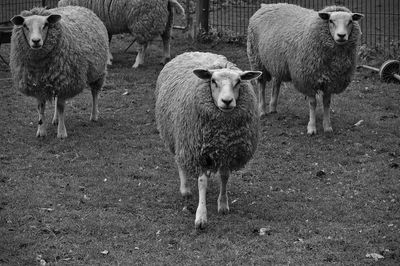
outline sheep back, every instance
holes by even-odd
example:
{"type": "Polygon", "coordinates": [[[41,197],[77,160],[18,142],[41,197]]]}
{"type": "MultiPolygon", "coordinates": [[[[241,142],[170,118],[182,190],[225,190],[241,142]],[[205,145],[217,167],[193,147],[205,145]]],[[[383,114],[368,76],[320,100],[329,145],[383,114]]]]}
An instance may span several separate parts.
{"type": "MultiPolygon", "coordinates": [[[[247,53],[252,67],[258,70],[266,70],[266,77],[269,81],[272,76],[282,81],[292,81],[295,87],[305,95],[314,96],[318,90],[329,94],[342,92],[349,84],[355,69],[357,48],[359,44],[361,32],[358,22],[354,21],[353,28],[348,41],[345,45],[337,45],[330,34],[328,23],[320,18],[316,11],[289,4],[264,4],[249,20],[247,53]]],[[[340,11],[350,12],[347,8],[333,6],[325,8],[323,12],[340,11]]]]}
{"type": "Polygon", "coordinates": [[[81,7],[64,7],[47,10],[42,8],[35,8],[30,11],[21,12],[22,16],[40,15],[47,16],[51,14],[58,14],[62,16],[61,20],[57,23],[49,26],[47,37],[41,49],[35,50],[30,48],[24,36],[22,28],[14,27],[11,42],[10,65],[15,87],[28,96],[49,100],[56,94],[58,98],[63,99],[71,98],[79,93],[89,84],[104,78],[106,74],[106,68],[108,49],[108,36],[104,25],[91,10],[81,7]]]}
{"type": "Polygon", "coordinates": [[[153,39],[165,31],[168,23],[169,13],[168,7],[169,2],[165,0],[98,0],[94,1],[82,0],[61,0],[58,4],[59,6],[74,5],[84,6],[94,11],[104,23],[110,35],[125,33],[131,33],[138,43],[145,43],[153,39]]]}
{"type": "Polygon", "coordinates": [[[167,64],[162,70],[157,80],[156,91],[156,107],[155,111],[158,130],[167,147],[175,156],[176,162],[192,176],[198,177],[200,173],[209,170],[214,172],[221,168],[236,170],[241,168],[250,160],[256,149],[259,131],[259,117],[256,97],[250,82],[242,81],[239,91],[239,95],[235,109],[228,113],[221,112],[214,103],[211,93],[209,82],[198,78],[192,73],[195,68],[218,69],[224,68],[239,69],[223,56],[210,53],[190,52],[178,56],[167,64]]]}

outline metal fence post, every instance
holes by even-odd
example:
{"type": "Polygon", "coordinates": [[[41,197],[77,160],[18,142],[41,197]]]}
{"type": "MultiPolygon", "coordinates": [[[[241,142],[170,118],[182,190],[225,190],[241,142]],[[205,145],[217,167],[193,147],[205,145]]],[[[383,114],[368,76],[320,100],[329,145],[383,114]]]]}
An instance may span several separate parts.
{"type": "Polygon", "coordinates": [[[205,31],[206,32],[208,32],[209,28],[209,0],[199,0],[198,3],[198,8],[197,6],[198,14],[199,28],[205,31]]]}

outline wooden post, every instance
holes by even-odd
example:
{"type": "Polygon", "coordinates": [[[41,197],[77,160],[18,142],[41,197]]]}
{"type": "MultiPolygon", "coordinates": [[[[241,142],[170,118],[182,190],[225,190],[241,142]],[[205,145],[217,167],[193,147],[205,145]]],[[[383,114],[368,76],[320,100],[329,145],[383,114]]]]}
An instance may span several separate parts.
{"type": "Polygon", "coordinates": [[[201,29],[205,31],[206,32],[208,32],[209,28],[209,0],[199,0],[198,3],[198,9],[197,7],[198,13],[199,29],[201,29]]]}
{"type": "Polygon", "coordinates": [[[42,7],[45,7],[46,5],[46,0],[42,0],[42,7]]]}

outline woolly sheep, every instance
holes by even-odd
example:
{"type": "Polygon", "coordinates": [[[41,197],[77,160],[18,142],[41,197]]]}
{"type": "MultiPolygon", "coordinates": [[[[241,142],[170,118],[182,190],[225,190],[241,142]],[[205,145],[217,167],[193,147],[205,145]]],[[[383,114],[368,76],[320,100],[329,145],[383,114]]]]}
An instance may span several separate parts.
{"type": "Polygon", "coordinates": [[[223,56],[210,53],[188,52],[178,56],[167,64],[160,73],[156,85],[156,102],[155,113],[158,130],[167,147],[174,154],[180,176],[180,191],[183,197],[191,196],[190,188],[187,181],[187,177],[198,177],[199,202],[196,214],[195,225],[198,229],[205,228],[207,221],[206,198],[207,181],[211,173],[219,173],[221,182],[218,200],[218,211],[225,214],[229,211],[226,187],[230,172],[241,168],[248,162],[254,153],[258,142],[259,120],[256,95],[249,81],[262,74],[258,71],[242,71],[223,56]]]}
{"type": "Polygon", "coordinates": [[[55,110],[53,120],[53,125],[58,121],[57,138],[67,138],[67,132],[65,126],[65,101],[80,93],[88,84],[91,88],[93,104],[90,119],[94,121],[98,120],[98,94],[105,80],[108,51],[108,38],[105,26],[91,10],[81,7],[65,7],[47,10],[43,8],[35,8],[29,11],[25,11],[11,19],[14,26],[11,41],[10,64],[14,86],[24,94],[36,98],[39,116],[37,137],[44,137],[46,133],[46,126],[44,116],[46,101],[50,101],[55,98],[55,110]]]}
{"type": "Polygon", "coordinates": [[[160,63],[164,64],[170,60],[170,38],[173,21],[173,8],[179,14],[184,14],[184,8],[175,0],[98,0],[94,1],[86,0],[60,0],[57,6],[77,5],[86,7],[94,11],[105,24],[108,31],[110,41],[113,34],[131,33],[139,45],[138,52],[133,68],[137,68],[144,63],[145,52],[149,42],[161,34],[163,44],[163,58],[160,63]]]}
{"type": "Polygon", "coordinates": [[[261,116],[267,112],[267,107],[265,101],[265,88],[266,82],[272,80],[273,85],[269,107],[271,113],[275,112],[281,83],[291,81],[296,89],[309,98],[310,116],[306,132],[311,135],[316,133],[315,117],[316,101],[316,94],[321,92],[323,100],[323,128],[325,132],[332,132],[330,117],[330,107],[331,95],[343,92],[349,84],[355,69],[356,57],[356,50],[358,49],[361,32],[358,22],[364,15],[352,12],[348,9],[340,6],[329,6],[318,12],[289,4],[262,4],[261,8],[250,18],[248,30],[247,49],[248,57],[253,70],[259,70],[264,73],[259,80],[259,105],[261,116]]]}

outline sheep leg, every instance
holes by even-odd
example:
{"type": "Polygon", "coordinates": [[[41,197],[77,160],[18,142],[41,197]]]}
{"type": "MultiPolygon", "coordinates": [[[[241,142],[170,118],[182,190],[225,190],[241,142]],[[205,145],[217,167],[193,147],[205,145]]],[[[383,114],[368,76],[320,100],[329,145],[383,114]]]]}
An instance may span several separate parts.
{"type": "Polygon", "coordinates": [[[54,116],[53,114],[52,124],[55,125],[57,123],[58,119],[57,104],[57,97],[55,97],[54,102],[54,116]]]}
{"type": "Polygon", "coordinates": [[[92,110],[90,118],[91,121],[97,121],[98,119],[99,112],[98,109],[98,102],[99,92],[101,89],[103,85],[105,79],[105,75],[94,82],[90,83],[91,90],[92,96],[92,110]]]}
{"type": "Polygon", "coordinates": [[[230,174],[228,170],[220,170],[219,174],[220,178],[220,191],[218,199],[218,212],[223,214],[227,214],[229,211],[228,199],[227,192],[227,185],[229,177],[229,173],[230,174]]]}
{"type": "MultiPolygon", "coordinates": [[[[113,57],[109,48],[108,52],[107,65],[112,65],[113,57]]],[[[109,41],[109,46],[110,48],[112,37],[112,33],[111,35],[108,31],[109,41]]]]}
{"type": "Polygon", "coordinates": [[[267,82],[265,78],[264,71],[262,77],[258,79],[259,91],[258,93],[259,103],[260,116],[267,114],[267,106],[265,101],[266,97],[265,93],[266,89],[266,82],[267,82]]]}
{"type": "Polygon", "coordinates": [[[178,169],[180,180],[180,190],[182,197],[187,198],[191,197],[192,195],[190,188],[190,186],[188,185],[186,173],[181,167],[178,163],[178,169]]]}
{"type": "Polygon", "coordinates": [[[280,90],[281,81],[275,78],[274,78],[272,83],[273,87],[272,85],[271,97],[270,101],[269,106],[270,113],[276,113],[277,111],[277,106],[278,98],[280,90]]]}
{"type": "Polygon", "coordinates": [[[329,133],[334,131],[333,130],[331,124],[330,115],[330,111],[331,95],[329,94],[323,94],[323,128],[325,133],[329,133]]]}
{"type": "Polygon", "coordinates": [[[39,117],[38,122],[38,129],[36,135],[38,137],[43,137],[47,135],[45,122],[44,117],[45,108],[46,102],[45,100],[39,100],[38,98],[37,103],[37,108],[39,117]]]}
{"type": "Polygon", "coordinates": [[[309,107],[310,111],[309,116],[309,120],[307,128],[307,133],[308,135],[312,135],[316,134],[316,113],[317,101],[315,95],[311,97],[310,96],[308,97],[309,101],[309,107]]]}
{"type": "Polygon", "coordinates": [[[160,63],[164,65],[171,59],[170,50],[170,33],[171,32],[167,31],[161,35],[163,43],[163,57],[160,63]]]}
{"type": "Polygon", "coordinates": [[[65,107],[65,100],[62,100],[58,99],[57,102],[56,109],[57,107],[58,117],[58,123],[57,138],[65,138],[67,137],[67,133],[65,125],[65,115],[64,111],[65,107]]]}
{"type": "Polygon", "coordinates": [[[206,199],[207,181],[209,174],[203,173],[198,179],[199,200],[198,208],[197,208],[195,221],[195,225],[196,229],[205,229],[207,222],[207,214],[206,203],[206,199]]]}
{"type": "Polygon", "coordinates": [[[144,62],[145,53],[147,48],[147,43],[143,44],[140,44],[140,47],[138,48],[138,52],[134,65],[133,64],[132,68],[136,68],[140,66],[139,65],[143,64],[144,62]]]}

